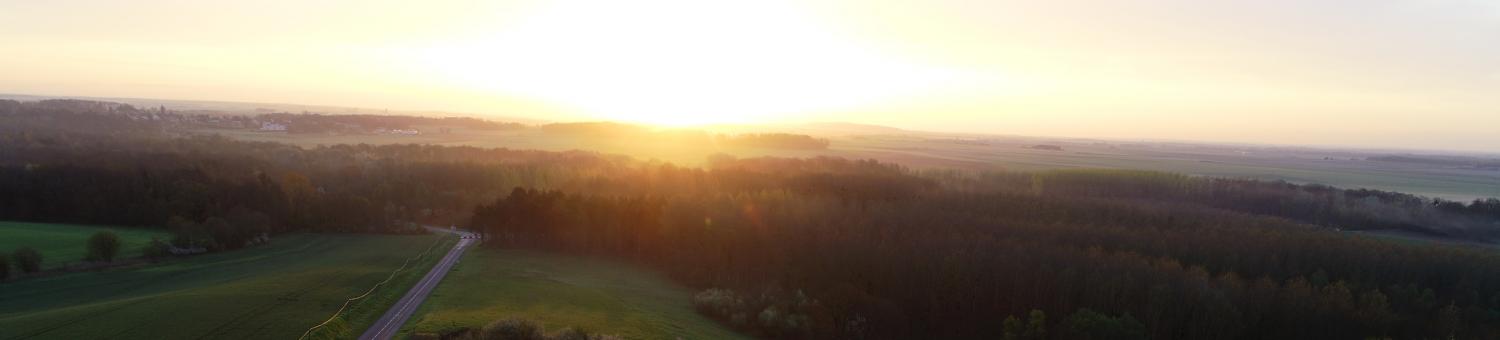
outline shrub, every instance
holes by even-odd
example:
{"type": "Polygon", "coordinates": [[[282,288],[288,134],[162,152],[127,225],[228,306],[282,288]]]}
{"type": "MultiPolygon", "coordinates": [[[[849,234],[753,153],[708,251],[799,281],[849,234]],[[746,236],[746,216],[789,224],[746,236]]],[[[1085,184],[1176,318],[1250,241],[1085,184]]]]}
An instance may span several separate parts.
{"type": "Polygon", "coordinates": [[[141,249],[143,258],[144,257],[151,260],[157,260],[171,255],[170,246],[166,243],[157,238],[153,238],[151,242],[146,245],[141,249]]]}
{"type": "Polygon", "coordinates": [[[757,295],[745,295],[729,289],[711,288],[694,295],[693,304],[700,313],[726,322],[734,327],[750,331],[771,338],[817,338],[820,330],[819,325],[831,325],[833,321],[828,315],[825,308],[816,300],[810,298],[800,290],[789,292],[779,289],[768,289],[757,295]]]}
{"type": "Polygon", "coordinates": [[[1099,313],[1087,308],[1081,308],[1063,322],[1062,329],[1064,338],[1069,339],[1094,340],[1129,340],[1146,339],[1146,330],[1144,325],[1128,314],[1118,317],[1113,317],[1105,314],[1099,313]]]}
{"type": "Polygon", "coordinates": [[[550,338],[553,340],[591,340],[591,337],[587,331],[573,327],[568,327],[554,334],[550,338]]]}
{"type": "Polygon", "coordinates": [[[616,335],[604,334],[591,334],[587,331],[579,328],[570,327],[562,330],[550,336],[548,339],[553,340],[621,340],[624,339],[616,335]]]}
{"type": "Polygon", "coordinates": [[[718,317],[726,317],[732,314],[743,306],[743,301],[733,290],[727,289],[711,288],[698,293],[693,298],[693,303],[697,310],[705,314],[718,317]]]}
{"type": "Polygon", "coordinates": [[[14,251],[11,258],[16,262],[16,266],[24,273],[34,273],[40,271],[43,258],[41,254],[33,248],[27,247],[23,247],[14,251]]]}
{"type": "Polygon", "coordinates": [[[436,334],[413,334],[412,339],[443,339],[466,340],[622,340],[618,336],[606,334],[592,334],[586,330],[574,327],[565,328],[551,335],[546,335],[542,326],[530,320],[518,318],[509,318],[498,320],[481,329],[462,328],[446,330],[436,334]]]}
{"type": "Polygon", "coordinates": [[[87,259],[91,261],[97,261],[112,262],[118,253],[121,243],[120,239],[115,233],[108,231],[101,231],[92,235],[87,242],[87,259]]]}
{"type": "Polygon", "coordinates": [[[0,280],[8,279],[10,267],[8,259],[3,256],[0,256],[0,280]]]}
{"type": "Polygon", "coordinates": [[[481,338],[487,340],[546,340],[542,327],[534,322],[528,320],[516,318],[509,318],[493,322],[484,328],[481,333],[481,338]]]}
{"type": "Polygon", "coordinates": [[[1046,318],[1045,313],[1039,310],[1032,309],[1024,323],[1013,315],[1006,318],[1003,323],[1003,334],[1002,339],[1009,340],[1036,340],[1047,339],[1046,330],[1046,318]]]}

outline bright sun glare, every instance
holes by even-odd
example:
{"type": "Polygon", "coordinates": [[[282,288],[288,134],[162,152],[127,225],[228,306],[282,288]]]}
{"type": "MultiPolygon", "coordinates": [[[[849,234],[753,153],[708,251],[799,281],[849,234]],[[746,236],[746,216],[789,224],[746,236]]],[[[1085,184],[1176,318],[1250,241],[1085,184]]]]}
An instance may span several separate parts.
{"type": "Polygon", "coordinates": [[[608,1],[562,1],[537,9],[519,22],[501,24],[485,33],[430,45],[417,57],[422,65],[461,87],[500,94],[525,96],[565,107],[594,118],[676,126],[715,123],[765,122],[792,118],[813,111],[850,108],[934,91],[959,80],[961,73],[883,55],[817,26],[811,15],[788,4],[774,1],[729,3],[682,0],[656,0],[640,2],[608,1]]]}

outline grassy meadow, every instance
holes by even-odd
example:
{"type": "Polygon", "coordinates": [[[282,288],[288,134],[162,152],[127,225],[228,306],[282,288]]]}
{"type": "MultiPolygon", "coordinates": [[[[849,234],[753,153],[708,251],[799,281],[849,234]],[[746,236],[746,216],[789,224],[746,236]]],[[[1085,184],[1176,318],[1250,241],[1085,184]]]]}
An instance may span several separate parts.
{"type": "Polygon", "coordinates": [[[168,233],[158,230],[64,224],[31,223],[0,221],[0,254],[7,256],[17,248],[30,247],[38,250],[43,255],[43,268],[55,268],[70,263],[82,262],[87,254],[86,245],[87,239],[97,231],[111,231],[118,235],[122,243],[119,258],[140,257],[140,250],[154,238],[159,238],[165,241],[171,237],[168,233]]]}
{"type": "MultiPolygon", "coordinates": [[[[0,284],[0,339],[229,339],[262,338],[296,339],[308,328],[328,318],[348,298],[359,295],[388,276],[408,259],[436,246],[432,253],[440,255],[453,241],[452,236],[411,236],[298,234],[276,238],[268,245],[235,251],[178,259],[145,266],[35,278],[0,284]]],[[[356,334],[366,328],[440,256],[428,256],[348,314],[349,324],[356,334]]]]}
{"type": "Polygon", "coordinates": [[[691,292],[649,272],[618,262],[516,250],[473,249],[465,255],[403,329],[405,335],[414,332],[429,333],[464,327],[481,327],[497,319],[517,317],[535,320],[551,331],[567,327],[579,327],[595,332],[618,335],[628,339],[735,339],[746,338],[695,312],[690,303],[691,292]]]}

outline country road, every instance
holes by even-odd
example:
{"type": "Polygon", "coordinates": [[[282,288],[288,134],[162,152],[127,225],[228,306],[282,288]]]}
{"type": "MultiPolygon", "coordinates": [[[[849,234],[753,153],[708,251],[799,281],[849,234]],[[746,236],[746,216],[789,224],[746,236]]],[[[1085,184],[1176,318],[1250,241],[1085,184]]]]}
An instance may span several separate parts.
{"type": "Polygon", "coordinates": [[[468,237],[473,234],[437,228],[428,228],[435,231],[455,233],[463,237],[432,269],[399,300],[373,325],[358,338],[362,340],[380,340],[391,339],[407,321],[462,255],[463,251],[475,240],[468,237]]]}

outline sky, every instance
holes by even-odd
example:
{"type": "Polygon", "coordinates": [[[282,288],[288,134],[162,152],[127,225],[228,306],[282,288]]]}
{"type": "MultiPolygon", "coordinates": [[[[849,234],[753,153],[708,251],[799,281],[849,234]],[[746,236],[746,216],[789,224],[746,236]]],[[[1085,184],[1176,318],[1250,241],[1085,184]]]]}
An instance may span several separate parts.
{"type": "Polygon", "coordinates": [[[239,1],[140,0],[0,0],[0,93],[289,103],[411,110],[436,110],[559,121],[614,120],[667,125],[844,121],[937,131],[1128,139],[1170,139],[1283,144],[1500,151],[1500,0],[1222,0],[1019,1],[771,0],[507,1],[281,0],[239,1]]]}

